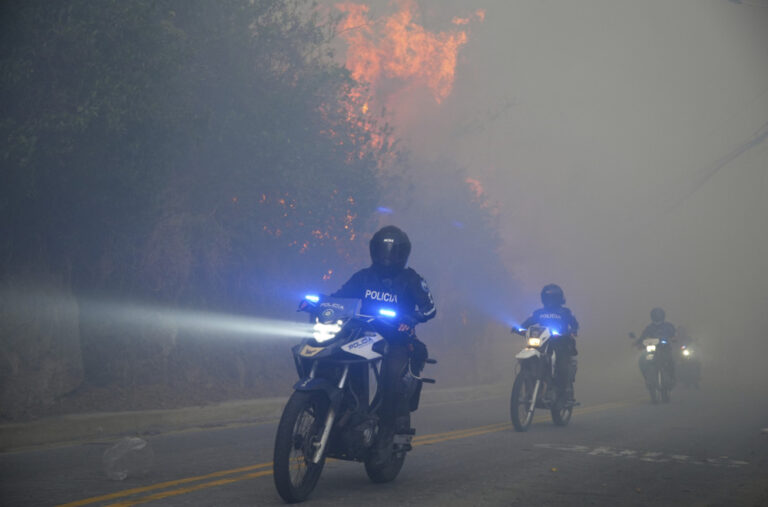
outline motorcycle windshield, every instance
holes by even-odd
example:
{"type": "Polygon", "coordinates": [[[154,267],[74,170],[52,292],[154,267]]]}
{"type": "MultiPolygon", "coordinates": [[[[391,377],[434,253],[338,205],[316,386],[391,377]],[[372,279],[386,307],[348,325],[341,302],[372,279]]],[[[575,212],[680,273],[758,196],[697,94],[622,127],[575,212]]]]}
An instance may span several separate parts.
{"type": "Polygon", "coordinates": [[[317,313],[318,321],[322,323],[334,323],[340,320],[345,321],[359,314],[361,304],[361,300],[357,299],[341,298],[335,298],[329,297],[324,299],[318,304],[317,313]]]}

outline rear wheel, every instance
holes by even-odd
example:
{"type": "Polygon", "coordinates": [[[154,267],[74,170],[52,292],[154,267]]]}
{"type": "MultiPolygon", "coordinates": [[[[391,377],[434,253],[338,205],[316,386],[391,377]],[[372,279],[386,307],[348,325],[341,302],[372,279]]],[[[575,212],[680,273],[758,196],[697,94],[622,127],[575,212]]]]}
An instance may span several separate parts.
{"type": "Polygon", "coordinates": [[[566,396],[559,396],[551,408],[551,415],[554,424],[558,426],[566,426],[571,420],[573,409],[573,403],[568,400],[566,396]]]}
{"type": "Polygon", "coordinates": [[[510,412],[513,425],[516,431],[523,432],[527,430],[533,419],[535,404],[533,397],[534,388],[536,382],[532,376],[525,372],[521,372],[516,378],[513,384],[510,403],[510,412]]]}
{"type": "Polygon", "coordinates": [[[276,435],[273,468],[275,485],[281,497],[288,503],[301,502],[309,496],[318,481],[324,465],[325,456],[317,463],[312,462],[313,457],[319,443],[329,405],[327,397],[322,392],[308,392],[296,391],[289,399],[283,412],[276,435]]]}
{"type": "MultiPolygon", "coordinates": [[[[391,437],[386,445],[393,451],[383,460],[378,460],[376,455],[371,455],[365,462],[365,470],[370,480],[375,483],[383,483],[390,482],[396,478],[402,468],[405,459],[406,451],[395,449],[391,437]]],[[[410,427],[410,414],[407,416],[401,416],[397,422],[405,427],[410,427]]]]}

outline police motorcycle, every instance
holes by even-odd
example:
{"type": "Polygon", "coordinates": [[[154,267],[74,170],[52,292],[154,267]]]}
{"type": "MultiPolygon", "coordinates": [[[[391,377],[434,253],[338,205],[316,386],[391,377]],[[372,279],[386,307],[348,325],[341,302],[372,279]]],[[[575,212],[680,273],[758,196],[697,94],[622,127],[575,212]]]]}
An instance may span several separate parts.
{"type": "MultiPolygon", "coordinates": [[[[554,425],[565,426],[571,421],[573,408],[579,404],[556,388],[554,382],[556,355],[551,343],[559,333],[555,330],[535,324],[526,329],[512,329],[513,333],[523,336],[525,340],[525,347],[516,355],[519,369],[513,384],[510,405],[511,420],[516,431],[525,432],[533,421],[535,408],[550,410],[554,425]]],[[[576,359],[571,357],[569,385],[569,389],[572,393],[576,369],[576,359]]]]}
{"type": "Polygon", "coordinates": [[[644,377],[646,385],[650,395],[651,402],[655,404],[659,402],[666,403],[670,402],[670,394],[674,384],[674,375],[671,369],[674,361],[671,339],[649,337],[638,341],[634,333],[629,333],[629,337],[635,341],[637,347],[642,351],[639,361],[639,365],[644,377]]]}
{"type": "Polygon", "coordinates": [[[685,345],[681,345],[677,352],[677,357],[676,378],[686,387],[698,389],[701,379],[701,356],[699,348],[689,344],[685,345]]]}
{"type": "MultiPolygon", "coordinates": [[[[288,503],[301,502],[309,496],[317,483],[327,458],[363,462],[370,481],[382,483],[394,480],[402,468],[406,454],[411,448],[412,432],[393,435],[380,427],[377,413],[384,399],[381,392],[382,359],[388,352],[388,343],[378,330],[395,326],[396,311],[383,307],[376,316],[360,314],[361,300],[310,295],[300,304],[299,311],[307,311],[314,326],[314,335],[291,348],[299,378],[282,414],[275,439],[273,467],[275,485],[280,496],[288,503]],[[381,447],[391,449],[391,453],[382,460],[381,447]],[[381,442],[386,437],[390,442],[381,442]]],[[[417,410],[422,383],[434,383],[434,379],[422,378],[412,373],[410,365],[402,379],[403,392],[409,401],[411,411],[417,410]]],[[[404,427],[411,428],[409,416],[404,427]]],[[[435,364],[436,360],[428,359],[426,363],[435,364]]]]}

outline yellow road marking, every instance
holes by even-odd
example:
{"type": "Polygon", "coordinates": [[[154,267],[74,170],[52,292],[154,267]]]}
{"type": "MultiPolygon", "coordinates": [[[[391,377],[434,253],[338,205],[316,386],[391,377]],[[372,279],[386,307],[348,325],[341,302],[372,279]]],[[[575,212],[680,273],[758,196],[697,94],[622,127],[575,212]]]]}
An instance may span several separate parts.
{"type": "Polygon", "coordinates": [[[470,428],[466,428],[444,432],[436,434],[431,434],[419,436],[414,437],[413,442],[420,442],[424,440],[430,440],[435,438],[446,437],[452,435],[459,435],[464,433],[497,428],[500,426],[506,426],[510,423],[505,422],[503,423],[497,423],[489,425],[470,428]]]}
{"type": "Polygon", "coordinates": [[[255,470],[272,466],[272,462],[259,464],[233,469],[220,471],[204,475],[191,477],[170,481],[154,484],[150,486],[142,487],[119,491],[114,493],[86,499],[60,505],[57,507],[77,507],[90,504],[154,490],[206,479],[248,471],[255,470]]]}
{"type": "Polygon", "coordinates": [[[192,492],[199,490],[222,485],[272,474],[272,469],[259,472],[246,474],[242,476],[203,483],[191,487],[161,492],[134,500],[111,504],[107,507],[127,507],[139,504],[192,492]]]}
{"type": "MultiPolygon", "coordinates": [[[[57,507],[77,507],[94,503],[120,498],[150,491],[211,478],[271,467],[273,463],[269,462],[250,466],[216,472],[209,474],[160,483],[149,486],[125,490],[102,496],[94,497],[60,505],[57,507]]],[[[189,487],[170,490],[131,500],[111,504],[107,507],[126,507],[188,493],[208,488],[269,475],[274,472],[270,469],[229,478],[206,482],[189,487]]],[[[503,431],[510,428],[511,422],[503,422],[494,424],[420,436],[413,439],[413,446],[427,445],[503,431]]],[[[622,402],[616,402],[575,409],[574,414],[584,414],[609,410],[615,408],[619,408],[636,404],[636,400],[622,402]]],[[[548,416],[540,415],[533,419],[533,424],[539,424],[548,420],[548,416]]]]}

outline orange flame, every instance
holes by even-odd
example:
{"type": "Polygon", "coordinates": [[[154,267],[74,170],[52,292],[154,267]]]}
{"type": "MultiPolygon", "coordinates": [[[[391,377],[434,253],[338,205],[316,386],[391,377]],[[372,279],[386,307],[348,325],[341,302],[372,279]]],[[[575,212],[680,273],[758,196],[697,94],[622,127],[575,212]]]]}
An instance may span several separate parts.
{"type": "Polygon", "coordinates": [[[485,191],[480,181],[476,179],[467,177],[465,181],[476,199],[482,199],[485,195],[485,191]]]}
{"type": "MultiPolygon", "coordinates": [[[[355,80],[376,86],[383,79],[394,78],[428,88],[438,103],[445,99],[451,92],[454,80],[458,51],[467,41],[467,31],[431,33],[419,24],[412,0],[401,1],[399,11],[387,17],[373,21],[368,19],[369,6],[349,2],[336,4],[336,8],[347,14],[339,27],[341,35],[349,45],[346,57],[346,65],[355,80]]],[[[470,18],[454,18],[454,24],[463,25],[470,23],[470,18]]],[[[484,11],[476,11],[475,16],[480,20],[484,19],[484,11]]]]}
{"type": "Polygon", "coordinates": [[[493,203],[493,202],[480,181],[478,179],[467,177],[465,181],[475,201],[483,208],[489,210],[492,216],[498,216],[500,211],[497,205],[493,203]]]}

